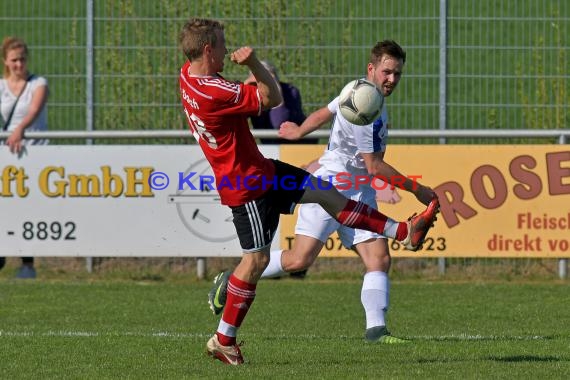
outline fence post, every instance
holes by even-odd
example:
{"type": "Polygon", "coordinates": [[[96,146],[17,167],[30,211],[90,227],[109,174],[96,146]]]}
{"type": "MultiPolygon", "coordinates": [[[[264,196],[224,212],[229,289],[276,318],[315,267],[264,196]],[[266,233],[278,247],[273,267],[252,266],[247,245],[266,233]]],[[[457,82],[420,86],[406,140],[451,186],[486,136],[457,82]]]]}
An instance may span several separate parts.
{"type": "MultiPolygon", "coordinates": [[[[446,130],[447,120],[446,108],[447,100],[447,0],[440,0],[440,5],[439,28],[440,33],[439,48],[439,68],[440,66],[439,75],[439,130],[446,130]]],[[[441,275],[445,274],[446,268],[446,258],[441,256],[438,260],[438,273],[441,275]]],[[[446,137],[439,137],[439,144],[446,144],[446,137]]]]}
{"type": "MultiPolygon", "coordinates": [[[[439,124],[439,130],[446,130],[447,124],[447,115],[446,111],[447,97],[447,0],[440,0],[440,8],[439,29],[440,33],[439,48],[439,124]]],[[[439,144],[446,144],[446,137],[439,137],[439,144]]]]}
{"type": "MultiPolygon", "coordinates": [[[[93,104],[94,100],[93,96],[94,66],[94,51],[93,53],[94,45],[93,35],[94,29],[93,25],[94,17],[94,7],[93,0],[86,0],[86,131],[93,131],[93,104]]],[[[86,269],[88,273],[93,273],[93,257],[86,257],[86,269]]],[[[91,145],[94,141],[91,139],[86,139],[86,144],[91,145]]]]}
{"type": "Polygon", "coordinates": [[[559,273],[559,278],[562,279],[566,279],[567,277],[567,270],[568,268],[567,259],[559,259],[558,265],[559,273]]]}
{"type": "MultiPolygon", "coordinates": [[[[565,279],[567,278],[568,260],[564,258],[563,259],[559,259],[558,264],[559,278],[561,279],[565,279]]],[[[564,143],[565,145],[566,141],[565,135],[560,135],[559,140],[559,144],[563,145],[564,143]]]]}
{"type": "Polygon", "coordinates": [[[206,276],[206,259],[202,257],[198,257],[200,258],[197,258],[197,277],[200,279],[204,279],[206,276]]]}

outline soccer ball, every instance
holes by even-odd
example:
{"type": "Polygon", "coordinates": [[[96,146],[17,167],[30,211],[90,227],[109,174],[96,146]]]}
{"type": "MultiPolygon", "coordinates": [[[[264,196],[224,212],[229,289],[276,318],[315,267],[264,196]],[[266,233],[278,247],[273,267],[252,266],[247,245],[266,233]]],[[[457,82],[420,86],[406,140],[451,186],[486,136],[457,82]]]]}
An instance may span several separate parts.
{"type": "Polygon", "coordinates": [[[340,112],[344,118],[352,124],[361,125],[367,125],[373,122],[381,113],[384,101],[384,97],[380,90],[376,87],[374,83],[364,79],[350,81],[342,90],[339,96],[339,104],[340,112]]]}

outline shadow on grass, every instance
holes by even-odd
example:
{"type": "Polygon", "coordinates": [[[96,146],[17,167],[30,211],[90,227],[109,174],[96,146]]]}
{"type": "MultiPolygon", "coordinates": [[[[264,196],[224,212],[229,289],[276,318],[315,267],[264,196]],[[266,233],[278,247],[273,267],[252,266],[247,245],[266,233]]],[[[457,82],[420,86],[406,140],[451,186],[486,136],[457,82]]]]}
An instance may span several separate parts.
{"type": "MultiPolygon", "coordinates": [[[[510,356],[489,356],[482,359],[487,360],[499,362],[519,363],[526,362],[552,362],[569,361],[568,359],[552,356],[519,355],[514,355],[510,356]]],[[[423,358],[415,361],[420,364],[431,363],[447,363],[472,362],[473,360],[462,358],[423,358]]]]}
{"type": "Polygon", "coordinates": [[[561,338],[553,335],[545,336],[498,336],[492,335],[488,336],[478,335],[451,335],[447,336],[412,336],[407,338],[417,341],[433,341],[444,342],[449,341],[449,342],[472,341],[516,341],[539,340],[549,340],[561,338]]]}
{"type": "Polygon", "coordinates": [[[566,359],[562,359],[558,357],[552,356],[545,356],[523,355],[516,355],[512,356],[490,356],[485,359],[494,361],[503,362],[557,362],[562,360],[567,361],[566,359]]]}

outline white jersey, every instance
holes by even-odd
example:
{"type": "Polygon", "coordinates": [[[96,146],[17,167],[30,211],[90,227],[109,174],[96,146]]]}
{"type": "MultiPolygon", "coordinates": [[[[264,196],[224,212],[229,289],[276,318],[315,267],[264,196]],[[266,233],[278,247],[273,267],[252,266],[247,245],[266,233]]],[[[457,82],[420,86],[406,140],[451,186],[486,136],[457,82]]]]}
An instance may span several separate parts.
{"type": "MultiPolygon", "coordinates": [[[[315,171],[314,175],[337,184],[336,174],[347,173],[353,176],[368,174],[364,161],[360,153],[367,153],[384,152],[386,148],[388,133],[387,127],[388,117],[385,106],[379,118],[369,125],[361,126],[350,123],[339,112],[338,97],[328,104],[328,108],[334,115],[328,147],[319,160],[320,167],[315,171]]],[[[380,234],[364,230],[347,227],[342,225],[325,211],[320,205],[313,203],[307,203],[300,206],[295,232],[297,234],[312,237],[324,243],[333,232],[337,231],[343,245],[348,248],[365,241],[382,238],[380,234]]],[[[345,196],[355,201],[360,201],[373,208],[377,209],[376,190],[369,184],[338,191],[345,196]]]]}
{"type": "Polygon", "coordinates": [[[383,108],[379,118],[369,125],[362,126],[353,124],[347,121],[339,111],[339,101],[337,97],[328,104],[328,108],[334,115],[328,147],[319,161],[320,165],[330,174],[334,174],[342,172],[347,172],[356,175],[366,175],[367,171],[364,161],[360,153],[367,153],[384,152],[386,148],[388,133],[387,125],[388,121],[388,117],[385,105],[383,108]]]}

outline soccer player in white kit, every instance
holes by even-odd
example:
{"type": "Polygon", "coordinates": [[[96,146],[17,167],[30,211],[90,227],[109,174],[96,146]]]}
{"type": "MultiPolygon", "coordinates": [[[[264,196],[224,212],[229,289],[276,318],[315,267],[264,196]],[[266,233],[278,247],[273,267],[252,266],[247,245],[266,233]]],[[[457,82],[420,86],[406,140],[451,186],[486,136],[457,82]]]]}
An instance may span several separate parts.
{"type": "MultiPolygon", "coordinates": [[[[331,217],[317,204],[305,204],[300,206],[295,232],[296,236],[292,248],[288,250],[271,252],[271,260],[262,277],[274,277],[308,268],[315,260],[327,239],[336,230],[343,245],[348,248],[354,248],[366,267],[361,294],[361,301],[364,307],[366,318],[365,340],[386,343],[400,343],[406,341],[390,335],[386,327],[385,315],[388,309],[390,285],[388,275],[391,261],[387,239],[381,235],[363,230],[349,228],[341,225],[331,217]]],[[[384,160],[388,134],[388,117],[385,105],[379,118],[369,125],[361,126],[350,123],[339,113],[338,96],[326,106],[312,113],[300,127],[288,121],[283,123],[278,136],[291,140],[296,140],[332,121],[331,133],[327,149],[319,160],[320,168],[313,174],[322,178],[332,177],[334,185],[340,185],[335,178],[338,173],[348,173],[353,179],[357,176],[379,176],[385,178],[405,178],[400,172],[384,160]]],[[[376,44],[372,49],[367,71],[366,79],[376,84],[386,98],[396,87],[401,78],[406,57],[405,51],[394,41],[386,40],[376,44]]],[[[370,184],[353,186],[341,191],[345,196],[356,201],[361,201],[376,209],[376,191],[370,184]]],[[[432,189],[415,182],[411,179],[407,179],[402,186],[406,191],[412,192],[421,203],[427,205],[436,195],[432,189]]]]}

